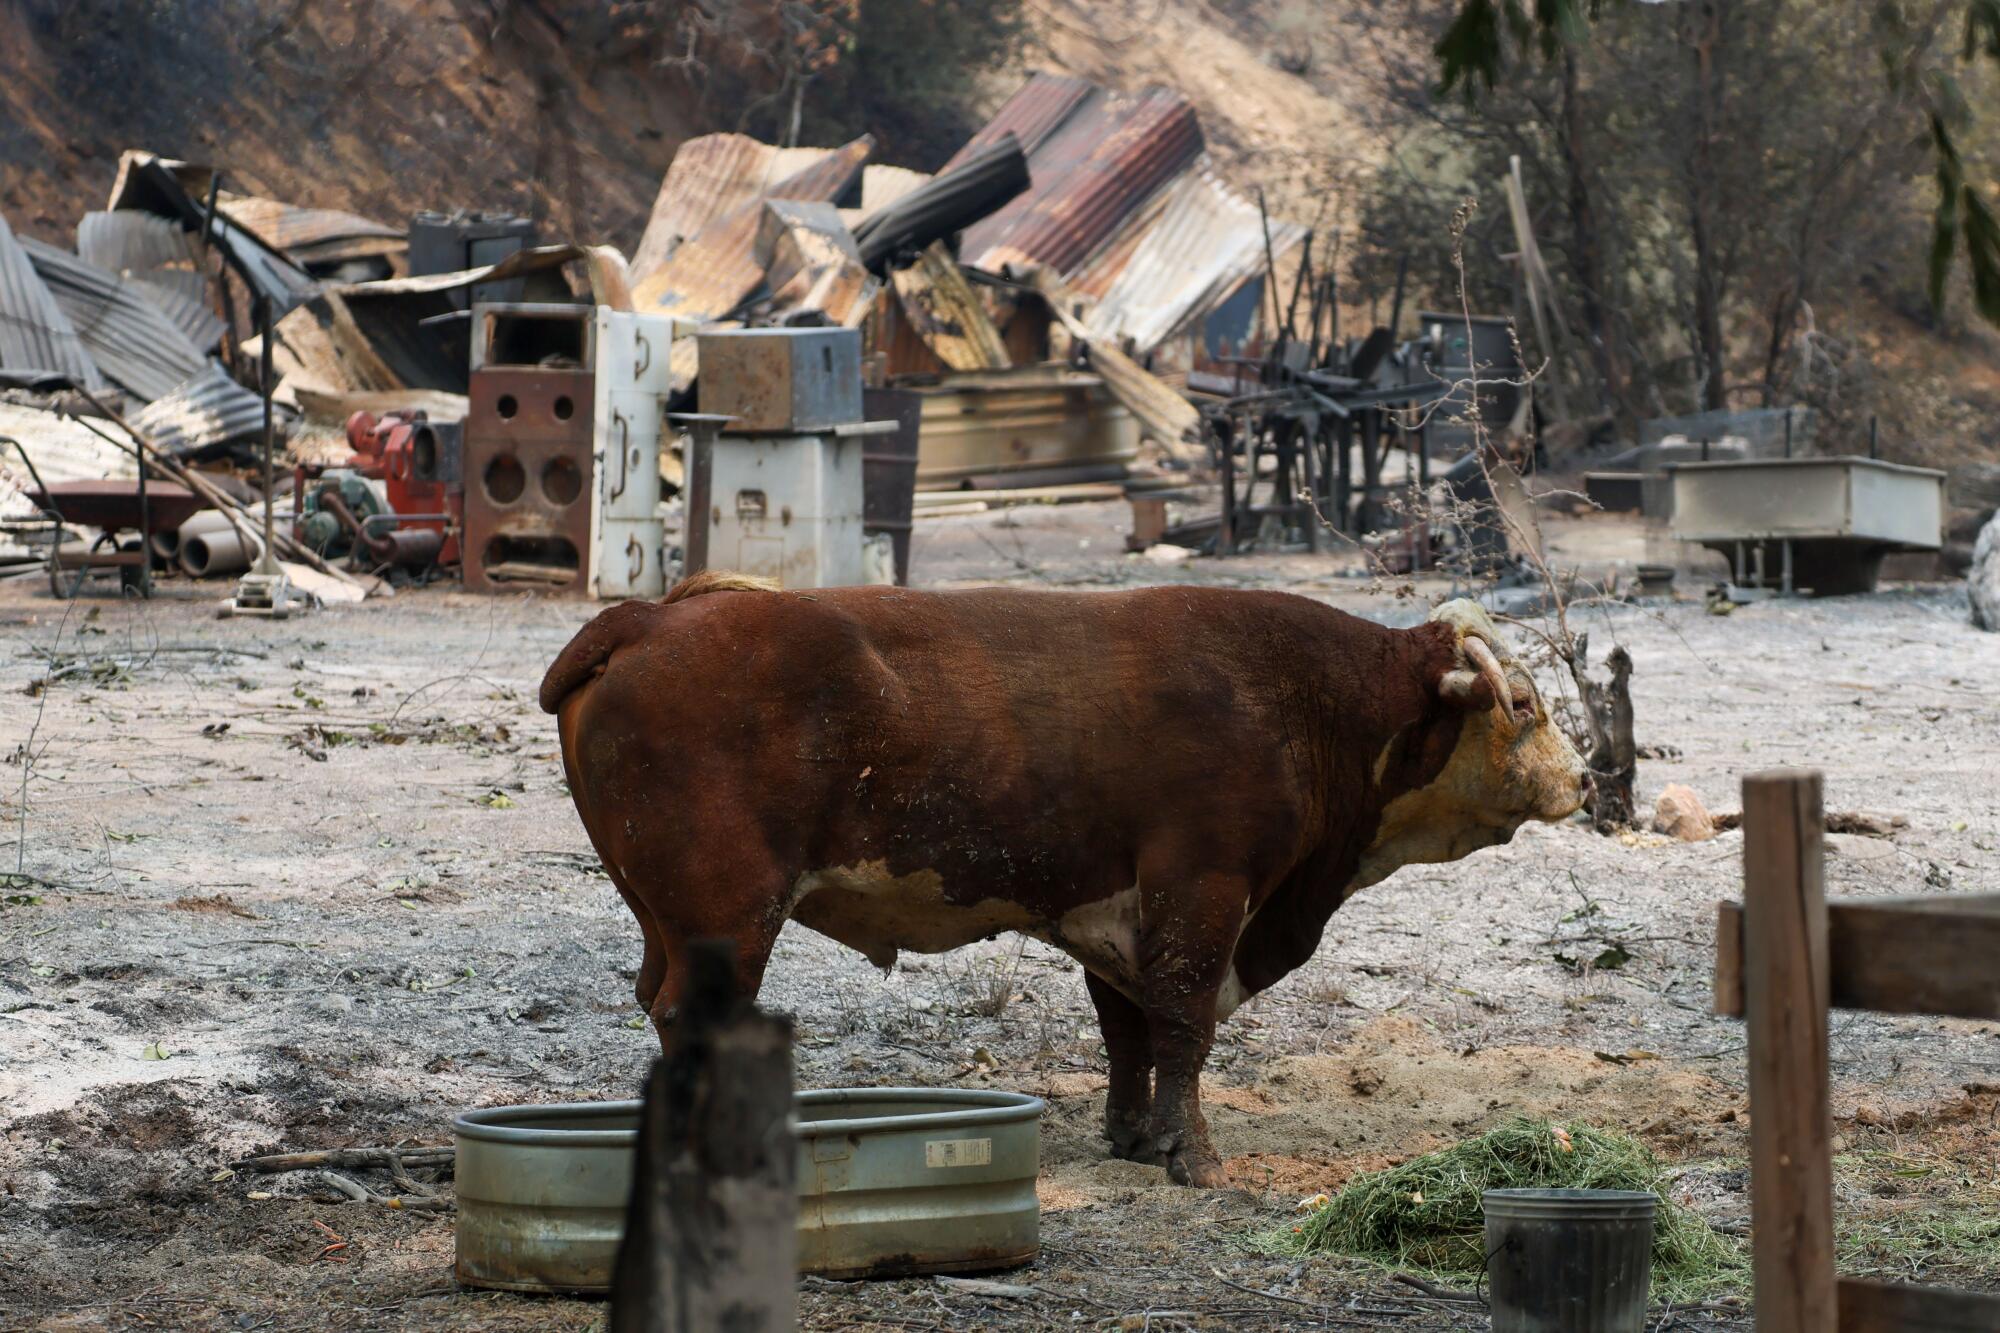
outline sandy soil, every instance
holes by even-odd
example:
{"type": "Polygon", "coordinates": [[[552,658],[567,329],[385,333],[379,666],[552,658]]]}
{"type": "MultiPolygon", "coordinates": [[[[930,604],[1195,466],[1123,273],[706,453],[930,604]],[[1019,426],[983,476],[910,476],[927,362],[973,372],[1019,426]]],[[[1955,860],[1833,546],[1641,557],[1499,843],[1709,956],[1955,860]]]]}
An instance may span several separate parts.
{"type": "MultiPolygon", "coordinates": [[[[447,1139],[449,1116],[466,1106],[631,1096],[656,1047],[631,998],[639,934],[596,865],[562,786],[551,723],[532,703],[541,670],[591,607],[430,591],[276,624],[213,619],[214,588],[169,587],[153,604],[53,603],[39,582],[0,583],[0,726],[10,758],[0,819],[22,868],[0,899],[0,1328],[593,1328],[602,1305],[461,1291],[452,1284],[450,1219],[338,1204],[306,1176],[243,1177],[226,1164],[252,1151],[447,1139]]],[[[1015,1277],[1036,1295],[1002,1303],[919,1282],[804,1287],[809,1326],[1226,1327],[1484,1327],[1480,1320],[1344,1264],[1261,1258],[1244,1237],[1283,1224],[1299,1199],[1528,1110],[1629,1129],[1691,1170],[1682,1193],[1719,1222],[1743,1218],[1741,1028],[1707,1013],[1713,903],[1737,891],[1740,835],[1692,845],[1542,826],[1456,865],[1405,870],[1341,910],[1315,960],[1226,1024],[1208,1072],[1209,1115],[1241,1188],[1210,1193],[1169,1187],[1158,1170],[1108,1161],[1097,1137],[1105,1062],[1075,966],[1040,946],[997,942],[880,971],[797,926],[781,938],[763,999],[799,1018],[799,1084],[987,1084],[1045,1095],[1043,1258],[1015,1277]],[[1615,942],[1631,959],[1616,969],[1589,966],[1615,942]]],[[[1906,815],[1895,838],[1833,837],[1829,889],[1851,895],[1994,889],[2000,717],[1991,699],[2000,640],[1970,631],[1958,592],[1908,589],[1824,602],[1757,605],[1717,618],[1693,601],[1591,611],[1592,637],[1633,651],[1640,740],[1675,756],[1642,765],[1644,793],[1685,781],[1718,810],[1734,808],[1741,774],[1781,764],[1823,768],[1829,807],[1906,815]]],[[[1831,1048],[1843,1150],[1949,1164],[1933,1181],[1910,1174],[1900,1206],[1921,1206],[1932,1189],[1993,1191],[2000,1040],[1993,1025],[1836,1015],[1831,1048]]],[[[915,550],[920,582],[1097,585],[1174,581],[1287,587],[1393,621],[1421,615],[1423,599],[1373,596],[1330,555],[1166,564],[1122,555],[1114,508],[1081,506],[923,521],[915,550]]],[[[1573,527],[1555,538],[1619,561],[1646,546],[1632,531],[1573,527]]]]}

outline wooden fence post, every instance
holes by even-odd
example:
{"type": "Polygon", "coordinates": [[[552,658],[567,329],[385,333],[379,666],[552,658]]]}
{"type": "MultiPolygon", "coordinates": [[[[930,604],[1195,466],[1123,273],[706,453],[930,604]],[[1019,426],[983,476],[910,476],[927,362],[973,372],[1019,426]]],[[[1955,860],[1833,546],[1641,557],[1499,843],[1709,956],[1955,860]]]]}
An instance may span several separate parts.
{"type": "Polygon", "coordinates": [[[1823,808],[1819,773],[1780,770],[1747,776],[1743,781],[1744,874],[1744,1005],[1748,1031],[1754,1287],[1759,1333],[1823,1333],[1838,1326],[1837,1288],[1832,1218],[1831,1129],[1827,1043],[1829,988],[1826,909],[1823,886],[1823,808]]]}
{"type": "Polygon", "coordinates": [[[791,1024],[735,997],[735,946],[728,941],[696,941],[691,948],[672,1052],[654,1064],[647,1086],[625,1234],[614,1269],[609,1333],[780,1333],[797,1327],[797,1235],[796,1150],[789,1119],[792,1111],[791,1024]]]}

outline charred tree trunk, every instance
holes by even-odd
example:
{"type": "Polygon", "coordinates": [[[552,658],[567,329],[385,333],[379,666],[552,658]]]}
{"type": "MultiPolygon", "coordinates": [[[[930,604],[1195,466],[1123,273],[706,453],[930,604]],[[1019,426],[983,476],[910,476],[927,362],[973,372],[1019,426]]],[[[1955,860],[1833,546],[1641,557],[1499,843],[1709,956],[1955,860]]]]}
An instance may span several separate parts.
{"type": "Polygon", "coordinates": [[[762,1013],[735,994],[733,943],[698,940],[689,948],[689,974],[672,1053],[655,1063],[648,1082],[625,1230],[613,1277],[609,1333],[777,1333],[797,1327],[797,1217],[795,1144],[788,1127],[792,1106],[791,1023],[762,1013]]]}
{"type": "Polygon", "coordinates": [[[1627,397],[1627,380],[1608,306],[1610,295],[1604,238],[1585,156],[1588,126],[1583,107],[1575,53],[1566,46],[1561,57],[1560,142],[1566,177],[1566,190],[1574,265],[1579,280],[1581,312],[1593,362],[1602,383],[1601,402],[1615,410],[1621,421],[1637,418],[1627,397]]]}
{"type": "Polygon", "coordinates": [[[1636,749],[1630,679],[1634,665],[1623,646],[1614,648],[1605,661],[1611,677],[1602,683],[1588,675],[1588,634],[1577,636],[1574,652],[1567,661],[1582,704],[1590,745],[1586,760],[1593,782],[1585,803],[1597,831],[1604,832],[1633,825],[1636,809],[1636,749]]]}
{"type": "Polygon", "coordinates": [[[1716,231],[1716,213],[1721,185],[1714,159],[1715,138],[1722,132],[1717,115],[1721,94],[1721,76],[1718,68],[1722,34],[1722,0],[1707,0],[1699,6],[1700,31],[1694,36],[1696,120],[1689,161],[1690,230],[1695,257],[1695,317],[1699,360],[1704,372],[1702,407],[1713,411],[1726,408],[1726,358],[1721,323],[1724,278],[1716,231]]]}

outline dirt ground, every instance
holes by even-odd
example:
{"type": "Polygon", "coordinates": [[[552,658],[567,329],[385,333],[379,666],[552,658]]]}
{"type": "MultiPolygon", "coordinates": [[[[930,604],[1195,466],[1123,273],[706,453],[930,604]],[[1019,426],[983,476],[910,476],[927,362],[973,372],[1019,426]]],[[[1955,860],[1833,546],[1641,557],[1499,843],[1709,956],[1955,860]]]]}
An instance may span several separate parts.
{"type": "MultiPolygon", "coordinates": [[[[227,1164],[254,1151],[448,1140],[450,1116],[468,1106],[632,1096],[657,1046],[631,995],[640,936],[594,859],[562,785],[552,723],[533,704],[542,668],[594,608],[565,601],[422,591],[280,623],[215,619],[220,588],[168,584],[152,603],[55,602],[33,579],[0,584],[0,824],[18,867],[0,902],[0,1329],[597,1328],[603,1304],[473,1292],[453,1285],[451,1218],[340,1203],[307,1175],[247,1177],[227,1164]]],[[[1727,1230],[1745,1224],[1742,1030],[1708,1013],[1713,904],[1738,890],[1740,834],[1689,844],[1540,825],[1455,865],[1406,869],[1341,909],[1313,961],[1225,1024],[1207,1074],[1207,1110],[1238,1189],[1180,1190],[1155,1169],[1107,1160],[1099,1137],[1105,1062],[1076,967],[1044,947],[1001,941],[880,971],[795,925],[780,940],[762,1000],[798,1017],[798,1084],[984,1085],[1044,1095],[1042,1258],[1006,1280],[1033,1289],[1024,1299],[983,1298],[926,1281],[803,1287],[809,1328],[1484,1328],[1483,1318],[1349,1263],[1269,1258],[1248,1238],[1285,1225],[1300,1199],[1527,1111],[1629,1130],[1685,1169],[1675,1191],[1727,1230]]],[[[1684,781],[1717,810],[1734,810],[1742,773],[1787,764],[1823,769],[1829,808],[1906,816],[1894,838],[1832,837],[1829,891],[1845,895],[1994,890],[2000,833],[2000,638],[1971,631],[1959,590],[1916,587],[1823,602],[1763,603],[1713,617],[1697,599],[1588,610],[1593,641],[1633,652],[1639,740],[1666,755],[1641,764],[1642,795],[1684,781]]],[[[2000,1032],[1991,1024],[1836,1015],[1831,1030],[1845,1219],[1868,1221],[2000,1200],[2000,1032]]],[[[1288,588],[1391,621],[1414,620],[1441,583],[1404,598],[1371,594],[1337,554],[1168,563],[1122,554],[1116,509],[1075,505],[919,521],[914,566],[923,585],[1183,582],[1288,588]]],[[[1850,1230],[1845,1269],[1991,1285],[1990,1270],[1850,1230]]],[[[1632,524],[1597,517],[1554,527],[1557,549],[1606,566],[1645,557],[1648,541],[1632,524]]],[[[1661,1327],[1741,1326],[1741,1311],[1721,1306],[1661,1318],[1661,1327]]]]}

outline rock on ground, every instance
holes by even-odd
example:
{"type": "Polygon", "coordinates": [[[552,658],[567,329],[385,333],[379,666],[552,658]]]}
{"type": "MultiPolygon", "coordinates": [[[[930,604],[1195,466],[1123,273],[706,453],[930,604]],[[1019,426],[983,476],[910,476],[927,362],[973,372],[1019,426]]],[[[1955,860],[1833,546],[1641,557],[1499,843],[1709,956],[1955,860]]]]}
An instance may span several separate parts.
{"type": "Polygon", "coordinates": [[[1686,785],[1675,783],[1665,787],[1657,799],[1652,826],[1654,830],[1686,842],[1704,841],[1714,836],[1716,831],[1714,820],[1697,794],[1686,785]]]}
{"type": "Polygon", "coordinates": [[[2000,514],[1987,522],[1977,541],[1967,579],[1972,622],[1975,627],[1989,631],[2000,631],[2000,514]]]}

